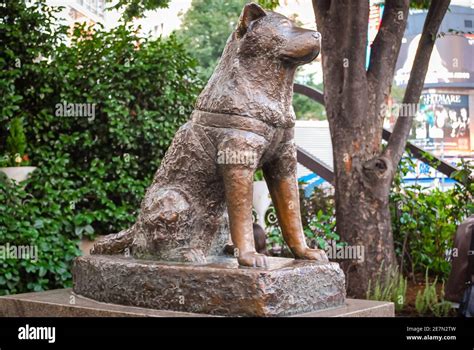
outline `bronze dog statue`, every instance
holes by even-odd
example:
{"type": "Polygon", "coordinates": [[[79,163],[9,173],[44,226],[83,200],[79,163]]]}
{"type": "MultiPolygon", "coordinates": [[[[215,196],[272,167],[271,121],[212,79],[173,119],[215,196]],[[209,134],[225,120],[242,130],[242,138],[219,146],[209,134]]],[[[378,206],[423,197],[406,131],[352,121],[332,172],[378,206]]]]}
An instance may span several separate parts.
{"type": "Polygon", "coordinates": [[[317,32],[297,27],[283,15],[264,10],[252,2],[244,7],[236,30],[231,34],[218,65],[198,99],[190,120],[178,130],[144,198],[138,219],[132,227],[117,234],[107,236],[93,247],[92,254],[117,254],[129,251],[133,256],[168,261],[205,262],[207,256],[221,254],[228,239],[229,228],[238,263],[243,266],[266,267],[266,257],[256,252],[252,224],[252,193],[254,172],[261,167],[270,191],[284,239],[297,259],[327,260],[325,252],[307,247],[302,229],[296,173],[296,150],[293,139],[295,115],[292,107],[293,81],[296,68],[300,65],[311,62],[320,52],[320,36],[317,32]]]}

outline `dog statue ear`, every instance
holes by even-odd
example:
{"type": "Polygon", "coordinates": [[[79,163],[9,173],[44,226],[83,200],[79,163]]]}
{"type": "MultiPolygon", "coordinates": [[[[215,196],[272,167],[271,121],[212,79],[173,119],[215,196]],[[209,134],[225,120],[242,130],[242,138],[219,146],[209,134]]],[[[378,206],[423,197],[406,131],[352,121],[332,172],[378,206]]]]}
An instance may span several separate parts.
{"type": "Polygon", "coordinates": [[[238,26],[237,31],[238,37],[243,37],[251,23],[256,20],[267,15],[264,9],[258,5],[254,3],[248,3],[243,9],[240,17],[238,26]]]}

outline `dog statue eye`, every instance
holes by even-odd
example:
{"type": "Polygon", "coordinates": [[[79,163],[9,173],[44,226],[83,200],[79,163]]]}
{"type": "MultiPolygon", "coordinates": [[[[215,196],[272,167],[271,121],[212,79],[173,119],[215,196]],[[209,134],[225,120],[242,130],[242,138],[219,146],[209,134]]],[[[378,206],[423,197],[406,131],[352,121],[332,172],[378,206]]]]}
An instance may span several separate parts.
{"type": "Polygon", "coordinates": [[[282,26],[288,27],[292,26],[292,23],[288,20],[282,22],[282,26]]]}

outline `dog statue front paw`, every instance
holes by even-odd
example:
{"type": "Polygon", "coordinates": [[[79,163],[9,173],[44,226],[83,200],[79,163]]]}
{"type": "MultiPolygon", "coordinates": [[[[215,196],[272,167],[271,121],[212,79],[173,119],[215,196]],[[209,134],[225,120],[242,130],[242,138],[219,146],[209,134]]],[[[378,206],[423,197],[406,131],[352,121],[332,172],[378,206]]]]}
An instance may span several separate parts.
{"type": "Polygon", "coordinates": [[[243,253],[238,256],[238,262],[240,266],[252,267],[259,268],[268,268],[267,259],[265,255],[254,252],[249,252],[247,253],[243,253]]]}
{"type": "Polygon", "coordinates": [[[294,252],[295,258],[298,259],[311,260],[315,260],[323,262],[327,262],[329,261],[327,256],[324,250],[318,249],[314,249],[307,247],[299,251],[294,252]]]}

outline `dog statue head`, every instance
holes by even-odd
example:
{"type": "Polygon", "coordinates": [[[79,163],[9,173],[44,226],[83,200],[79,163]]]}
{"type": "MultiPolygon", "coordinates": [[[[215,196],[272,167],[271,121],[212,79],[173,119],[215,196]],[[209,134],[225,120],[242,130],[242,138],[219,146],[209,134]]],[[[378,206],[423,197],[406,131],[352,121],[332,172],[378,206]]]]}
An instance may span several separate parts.
{"type": "Polygon", "coordinates": [[[249,3],[243,9],[237,27],[228,40],[218,65],[205,88],[197,100],[196,109],[216,113],[243,115],[261,120],[277,127],[289,127],[294,124],[295,116],[292,106],[293,82],[295,71],[298,66],[313,61],[320,52],[320,34],[315,31],[298,27],[293,22],[283,15],[270,11],[265,10],[255,3],[249,3]]]}
{"type": "Polygon", "coordinates": [[[241,55],[262,57],[264,55],[275,60],[281,61],[290,66],[308,63],[314,60],[318,55],[320,51],[320,35],[318,32],[298,27],[293,22],[283,15],[270,11],[266,11],[256,4],[250,3],[244,7],[240,18],[239,23],[234,35],[239,41],[239,46],[241,55]]]}

